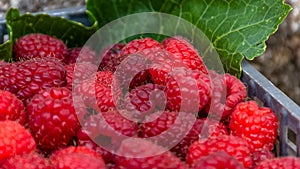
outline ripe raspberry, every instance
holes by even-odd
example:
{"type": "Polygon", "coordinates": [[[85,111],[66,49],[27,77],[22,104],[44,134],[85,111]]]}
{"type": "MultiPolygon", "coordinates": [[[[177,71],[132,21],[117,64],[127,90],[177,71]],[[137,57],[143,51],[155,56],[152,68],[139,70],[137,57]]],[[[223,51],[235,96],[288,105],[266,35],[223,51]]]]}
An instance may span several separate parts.
{"type": "Polygon", "coordinates": [[[189,69],[193,70],[197,70],[205,74],[208,74],[208,70],[203,62],[202,58],[200,56],[197,51],[187,40],[187,39],[177,36],[176,37],[170,38],[169,37],[166,41],[168,42],[162,42],[163,45],[164,43],[164,48],[176,58],[181,60],[189,69]]]}
{"type": "Polygon", "coordinates": [[[12,63],[6,66],[0,66],[0,82],[0,89],[8,91],[16,95],[20,100],[24,101],[29,100],[32,96],[36,94],[41,90],[52,87],[57,87],[62,86],[66,84],[65,73],[66,71],[61,63],[52,59],[40,59],[38,58],[36,59],[19,62],[12,63]]]}
{"type": "MultiPolygon", "coordinates": [[[[103,147],[103,146],[113,151],[116,151],[122,140],[126,138],[127,137],[136,137],[137,135],[138,128],[138,124],[123,117],[121,113],[116,110],[112,109],[111,109],[106,112],[101,112],[101,114],[96,114],[88,116],[85,120],[81,122],[82,128],[84,133],[88,134],[91,140],[96,141],[94,142],[103,147]]],[[[102,152],[105,153],[107,152],[102,152]]]]}
{"type": "Polygon", "coordinates": [[[174,73],[175,76],[169,80],[166,86],[165,91],[167,99],[167,108],[172,111],[181,111],[195,113],[199,111],[208,103],[210,96],[211,89],[210,80],[208,76],[194,71],[190,71],[183,68],[178,68],[174,73]]]}
{"type": "Polygon", "coordinates": [[[101,156],[92,150],[85,148],[81,147],[77,148],[72,147],[70,148],[63,149],[59,151],[58,151],[53,154],[52,155],[50,159],[52,164],[55,169],[106,169],[105,164],[101,156]]]}
{"type": "Polygon", "coordinates": [[[89,132],[83,129],[84,128],[80,128],[77,132],[77,144],[78,146],[82,146],[87,147],[93,150],[99,154],[101,154],[102,157],[105,162],[106,163],[113,162],[114,155],[110,152],[98,145],[91,139],[87,133],[89,132]]]}
{"type": "Polygon", "coordinates": [[[231,169],[244,169],[244,166],[234,157],[227,154],[226,152],[222,151],[218,151],[202,157],[190,168],[193,169],[222,169],[226,168],[231,169]]]}
{"type": "Polygon", "coordinates": [[[162,50],[160,43],[155,40],[151,38],[147,37],[147,38],[140,39],[136,39],[131,41],[125,45],[121,51],[121,56],[124,56],[132,54],[136,54],[138,53],[146,57],[151,60],[155,57],[156,54],[153,52],[157,51],[162,50]]]}
{"type": "Polygon", "coordinates": [[[107,70],[112,72],[116,72],[115,71],[117,67],[127,56],[128,55],[120,55],[121,51],[125,45],[125,44],[118,43],[113,45],[103,52],[100,57],[101,58],[101,62],[99,66],[99,70],[104,71],[102,70],[107,70]]]}
{"type": "Polygon", "coordinates": [[[255,169],[300,169],[300,159],[296,157],[288,156],[289,157],[285,157],[270,159],[266,160],[261,162],[255,169]]]}
{"type": "Polygon", "coordinates": [[[185,39],[181,37],[174,37],[165,39],[162,43],[165,50],[155,57],[149,71],[150,72],[152,81],[156,84],[162,85],[166,85],[175,68],[182,68],[198,72],[202,74],[202,73],[207,75],[208,71],[202,60],[202,59],[192,45],[185,39]]]}
{"type": "MultiPolygon", "coordinates": [[[[160,116],[154,120],[149,120],[149,122],[143,123],[141,125],[141,131],[140,135],[142,138],[146,138],[156,136],[166,131],[172,127],[175,123],[176,118],[177,118],[179,113],[178,112],[162,111],[163,112],[158,112],[156,113],[160,116]]],[[[179,127],[178,125],[177,127],[179,127]]]]}
{"type": "Polygon", "coordinates": [[[49,160],[36,153],[33,152],[33,153],[16,156],[13,157],[9,159],[5,160],[1,166],[1,169],[53,169],[51,165],[49,160]]]}
{"type": "Polygon", "coordinates": [[[157,53],[155,58],[150,62],[151,64],[149,70],[150,76],[151,74],[151,79],[155,84],[165,86],[166,84],[172,76],[176,75],[176,73],[174,73],[174,68],[176,71],[176,68],[188,69],[188,68],[182,61],[166,51],[162,51],[157,53]]]}
{"type": "Polygon", "coordinates": [[[36,33],[32,33],[34,34],[28,34],[18,39],[14,45],[13,49],[14,55],[15,60],[19,61],[20,60],[26,60],[34,58],[42,58],[46,57],[51,58],[55,58],[61,61],[63,61],[67,56],[67,47],[64,43],[63,41],[54,37],[44,34],[36,33]]]}
{"type": "Polygon", "coordinates": [[[272,150],[275,142],[276,141],[278,125],[278,120],[274,112],[270,109],[266,107],[259,107],[257,103],[251,100],[251,101],[241,103],[236,106],[231,116],[231,119],[229,125],[230,130],[232,135],[238,136],[244,139],[248,142],[250,151],[257,151],[261,149],[272,150]]]}
{"type": "MultiPolygon", "coordinates": [[[[146,122],[141,124],[140,129],[141,127],[141,131],[140,135],[142,138],[146,138],[150,137],[157,136],[168,130],[170,130],[172,126],[173,127],[177,128],[179,130],[173,130],[176,132],[170,132],[171,136],[167,137],[175,138],[177,133],[178,134],[186,129],[190,129],[186,127],[188,126],[189,124],[191,129],[193,125],[192,121],[194,116],[188,116],[188,114],[183,112],[180,112],[180,113],[184,114],[183,117],[179,118],[179,112],[174,112],[168,111],[160,111],[162,112],[157,112],[149,117],[146,122]],[[153,118],[153,116],[158,118],[153,118]]],[[[161,142],[163,141],[162,139],[161,142]]]]}
{"type": "Polygon", "coordinates": [[[125,87],[127,90],[127,88],[131,89],[137,86],[150,82],[150,74],[148,69],[149,69],[152,61],[158,54],[158,53],[162,51],[162,48],[160,44],[156,41],[150,38],[144,38],[142,39],[137,39],[133,40],[124,46],[124,47],[121,51],[120,55],[124,57],[125,56],[126,57],[118,67],[117,66],[116,72],[116,76],[119,80],[121,85],[125,87]]]}
{"type": "Polygon", "coordinates": [[[184,160],[188,151],[188,148],[196,141],[202,138],[212,137],[216,137],[222,135],[228,135],[228,132],[226,127],[223,123],[210,119],[202,118],[204,119],[197,119],[192,128],[186,136],[174,147],[170,150],[173,152],[179,157],[184,160]]]}
{"type": "Polygon", "coordinates": [[[76,146],[78,147],[73,146],[69,146],[69,147],[64,148],[57,151],[53,152],[52,156],[54,157],[52,158],[56,158],[65,154],[72,153],[78,153],[87,154],[97,158],[102,158],[100,154],[93,150],[87,147],[83,146],[76,146]]]}
{"type": "Polygon", "coordinates": [[[253,164],[252,158],[246,141],[238,137],[229,135],[220,135],[222,136],[215,137],[211,137],[206,140],[200,140],[193,143],[189,148],[186,161],[190,165],[191,165],[195,164],[197,160],[201,158],[202,156],[206,156],[215,152],[222,150],[229,154],[229,155],[234,157],[240,162],[244,165],[245,168],[251,168],[253,164]]]}
{"type": "Polygon", "coordinates": [[[254,168],[260,164],[258,163],[262,163],[261,162],[266,160],[275,158],[274,154],[271,151],[267,150],[259,150],[261,151],[256,151],[252,153],[253,165],[254,163],[253,168],[254,168]]]}
{"type": "Polygon", "coordinates": [[[28,125],[36,140],[37,144],[42,150],[49,151],[68,145],[72,137],[74,137],[76,133],[79,128],[79,123],[73,106],[72,93],[67,88],[63,87],[59,88],[58,87],[54,87],[42,91],[34,96],[27,106],[28,112],[28,125]]]}
{"type": "MultiPolygon", "coordinates": [[[[164,49],[166,47],[168,43],[174,39],[174,37],[167,37],[169,38],[165,38],[161,43],[161,44],[163,47],[164,49]]],[[[182,38],[184,37],[179,37],[178,35],[178,38],[182,38]]]]}
{"type": "Polygon", "coordinates": [[[27,116],[26,114],[24,105],[22,101],[18,99],[15,95],[7,91],[4,91],[0,90],[0,119],[1,121],[6,120],[11,120],[16,121],[21,124],[24,125],[25,125],[26,120],[27,116]]]}
{"type": "Polygon", "coordinates": [[[207,106],[206,107],[207,112],[209,112],[209,116],[218,119],[227,120],[238,103],[245,101],[247,94],[246,86],[242,83],[242,81],[237,78],[236,77],[226,73],[227,74],[222,75],[217,73],[213,71],[209,71],[211,79],[212,79],[212,95],[211,100],[207,106]]]}
{"type": "Polygon", "coordinates": [[[194,115],[190,113],[179,112],[173,112],[166,111],[162,112],[156,112],[148,117],[155,116],[159,116],[152,119],[156,120],[149,119],[145,119],[149,121],[140,124],[140,131],[139,136],[143,138],[149,138],[155,142],[159,145],[170,149],[178,158],[184,159],[187,152],[188,147],[195,141],[199,139],[199,135],[201,131],[202,123],[197,119],[195,119],[194,115]]]}
{"type": "Polygon", "coordinates": [[[151,62],[146,56],[138,54],[134,54],[127,57],[118,65],[114,74],[120,83],[121,87],[125,89],[125,90],[129,90],[141,85],[151,82],[151,76],[150,78],[149,68],[151,64],[151,62]]]}
{"type": "Polygon", "coordinates": [[[138,125],[134,122],[131,121],[123,117],[117,110],[113,109],[110,110],[106,112],[101,112],[102,116],[102,117],[98,115],[93,115],[89,117],[87,121],[83,124],[82,124],[84,129],[90,132],[91,131],[96,131],[98,130],[99,131],[92,134],[97,134],[97,136],[100,134],[110,137],[111,136],[113,136],[111,132],[111,128],[118,133],[131,137],[136,136],[138,128],[138,125]],[[106,121],[104,123],[103,119],[104,120],[106,121]],[[110,127],[108,126],[106,125],[110,125],[110,127]]]}
{"type": "Polygon", "coordinates": [[[139,86],[131,90],[129,94],[125,97],[125,109],[129,111],[130,113],[130,119],[135,119],[135,121],[142,121],[149,115],[159,110],[163,110],[165,109],[166,101],[162,86],[156,85],[151,83],[147,83],[147,84],[139,86]]]}
{"type": "Polygon", "coordinates": [[[29,131],[26,130],[25,127],[14,121],[6,120],[4,121],[0,121],[0,163],[4,160],[14,156],[17,155],[28,154],[34,151],[36,147],[36,144],[32,136],[29,131]]]}
{"type": "Polygon", "coordinates": [[[72,83],[76,83],[78,84],[87,79],[91,78],[92,76],[92,74],[96,73],[97,69],[97,66],[92,64],[86,63],[79,63],[75,64],[70,64],[65,66],[66,72],[66,77],[67,83],[66,87],[71,91],[73,86],[72,83]]]}
{"type": "Polygon", "coordinates": [[[125,156],[117,156],[116,159],[116,164],[125,168],[136,169],[187,169],[188,167],[178,158],[174,156],[171,152],[164,150],[164,148],[154,144],[153,143],[149,141],[143,140],[138,141],[133,139],[129,139],[122,142],[120,149],[118,150],[118,154],[123,155],[125,156]]]}
{"type": "Polygon", "coordinates": [[[92,77],[88,79],[83,81],[77,85],[76,84],[75,91],[76,95],[80,96],[87,107],[89,107],[97,109],[99,108],[101,112],[103,112],[107,111],[112,108],[116,108],[115,107],[118,102],[118,99],[121,98],[121,92],[119,86],[119,84],[116,79],[113,73],[109,71],[99,71],[101,72],[96,72],[96,75],[92,75],[92,77]]]}
{"type": "Polygon", "coordinates": [[[68,55],[64,62],[68,65],[70,64],[79,63],[86,63],[86,62],[91,64],[97,61],[97,56],[95,52],[90,47],[86,46],[82,47],[78,47],[70,48],[68,51],[68,55]]]}

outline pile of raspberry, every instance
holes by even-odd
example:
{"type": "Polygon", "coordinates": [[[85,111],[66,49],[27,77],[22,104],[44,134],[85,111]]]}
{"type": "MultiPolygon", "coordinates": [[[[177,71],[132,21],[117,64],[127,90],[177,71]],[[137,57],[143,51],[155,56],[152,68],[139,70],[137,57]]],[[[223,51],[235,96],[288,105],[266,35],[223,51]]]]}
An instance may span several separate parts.
{"type": "Polygon", "coordinates": [[[160,42],[148,37],[133,40],[127,43],[118,43],[107,47],[100,51],[89,46],[68,48],[64,42],[52,36],[37,33],[23,36],[16,41],[13,47],[13,63],[0,61],[0,169],[225,169],[300,169],[300,159],[296,157],[275,157],[273,152],[279,123],[275,113],[270,109],[247,97],[247,87],[235,76],[208,69],[198,52],[189,40],[179,36],[169,37],[160,42]]]}

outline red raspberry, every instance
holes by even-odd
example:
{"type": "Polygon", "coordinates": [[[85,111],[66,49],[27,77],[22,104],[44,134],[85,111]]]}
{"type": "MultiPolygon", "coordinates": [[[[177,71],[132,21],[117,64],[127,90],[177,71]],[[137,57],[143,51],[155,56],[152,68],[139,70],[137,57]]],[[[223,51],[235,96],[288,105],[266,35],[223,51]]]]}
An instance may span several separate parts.
{"type": "Polygon", "coordinates": [[[89,132],[98,130],[98,132],[93,133],[98,135],[102,134],[109,137],[113,136],[111,132],[116,132],[129,137],[133,137],[137,135],[138,126],[137,123],[136,123],[125,118],[116,110],[112,109],[106,112],[101,112],[102,116],[98,115],[94,115],[89,117],[87,121],[83,124],[83,128],[89,132]],[[104,120],[106,121],[104,123],[103,119],[104,120]],[[110,129],[113,128],[113,131],[110,129]],[[110,127],[108,126],[106,125],[110,125],[110,127]]]}
{"type": "Polygon", "coordinates": [[[93,150],[87,147],[83,146],[71,146],[64,148],[57,151],[53,152],[52,156],[54,157],[52,158],[56,158],[62,155],[70,153],[81,153],[90,155],[97,158],[102,158],[100,154],[93,150]]]}
{"type": "Polygon", "coordinates": [[[178,68],[174,73],[175,76],[169,80],[166,86],[165,91],[167,99],[167,108],[172,111],[182,111],[187,112],[196,113],[202,109],[208,102],[210,98],[210,94],[211,90],[210,80],[208,76],[195,71],[190,71],[183,68],[178,68]]]}
{"type": "Polygon", "coordinates": [[[140,125],[141,131],[140,136],[144,138],[146,138],[159,135],[168,130],[172,128],[178,128],[176,129],[171,129],[173,130],[170,134],[172,135],[171,138],[174,137],[181,132],[188,132],[184,130],[189,130],[193,125],[196,120],[193,114],[182,112],[161,111],[158,111],[151,115],[146,118],[144,123],[141,123],[141,127],[140,125]]]}
{"type": "Polygon", "coordinates": [[[106,163],[112,162],[114,157],[114,155],[110,152],[98,145],[87,135],[88,131],[85,130],[81,128],[77,131],[77,145],[80,146],[88,147],[89,148],[100,154],[105,162],[106,163]]]}
{"type": "Polygon", "coordinates": [[[193,114],[181,112],[173,112],[166,111],[162,112],[157,112],[149,116],[149,118],[152,116],[159,116],[154,120],[145,119],[150,122],[145,122],[140,125],[141,129],[139,135],[143,138],[149,138],[155,142],[159,145],[169,149],[176,154],[179,158],[184,159],[187,152],[188,147],[195,141],[199,139],[199,135],[201,131],[202,122],[195,118],[193,114]]]}
{"type": "Polygon", "coordinates": [[[271,151],[267,150],[259,150],[261,151],[256,151],[252,153],[252,157],[254,165],[253,164],[253,168],[254,168],[260,164],[258,163],[262,163],[261,162],[266,160],[275,158],[274,154],[271,151]]]}
{"type": "MultiPolygon", "coordinates": [[[[140,135],[142,138],[146,138],[156,136],[166,131],[170,128],[175,124],[175,121],[178,116],[179,113],[177,112],[164,111],[160,112],[157,112],[155,113],[159,115],[157,119],[153,120],[147,120],[150,122],[142,123],[141,126],[141,131],[140,135]]],[[[150,115],[149,117],[151,117],[150,115]]],[[[177,127],[179,127],[178,125],[177,127]]]]}
{"type": "Polygon", "coordinates": [[[30,132],[25,129],[25,127],[14,121],[6,120],[4,121],[0,121],[0,164],[2,162],[1,161],[7,159],[16,155],[28,154],[34,151],[36,147],[36,144],[30,132]]]}
{"type": "Polygon", "coordinates": [[[101,72],[96,72],[96,75],[92,75],[92,77],[77,84],[76,83],[75,90],[75,95],[76,95],[80,96],[87,107],[89,107],[97,109],[99,108],[101,112],[103,112],[107,111],[112,108],[115,108],[119,98],[121,98],[121,91],[119,87],[119,84],[115,77],[113,73],[109,71],[99,71],[101,72]]]}
{"type": "Polygon", "coordinates": [[[121,85],[125,87],[126,90],[129,86],[129,90],[137,86],[150,82],[150,74],[148,69],[149,69],[152,61],[162,49],[161,45],[156,41],[150,38],[144,38],[142,39],[137,39],[133,40],[124,46],[124,47],[121,51],[121,56],[126,56],[126,59],[124,59],[121,64],[117,67],[116,72],[116,76],[120,82],[121,85]]]}
{"type": "Polygon", "coordinates": [[[176,75],[175,71],[173,70],[177,68],[188,69],[187,67],[182,61],[166,51],[162,51],[157,53],[156,56],[151,63],[149,70],[149,72],[151,75],[151,79],[155,84],[165,86],[166,84],[172,76],[176,75]]]}
{"type": "Polygon", "coordinates": [[[72,147],[70,148],[63,149],[52,154],[51,158],[51,162],[54,168],[55,169],[106,169],[105,164],[101,156],[92,150],[90,149],[81,147],[77,148],[72,147]]]}
{"type": "Polygon", "coordinates": [[[16,121],[23,125],[25,125],[26,120],[27,116],[23,102],[20,100],[13,94],[7,91],[4,91],[0,90],[0,119],[1,121],[6,120],[11,120],[16,121]]]}
{"type": "Polygon", "coordinates": [[[173,152],[179,157],[182,159],[186,159],[186,155],[190,146],[191,145],[200,138],[215,137],[222,135],[228,135],[227,127],[222,123],[214,120],[212,119],[208,119],[205,118],[201,119],[197,119],[192,128],[186,136],[174,147],[170,150],[173,152]]]}
{"type": "Polygon", "coordinates": [[[1,165],[1,169],[53,169],[51,165],[49,160],[36,153],[29,153],[31,154],[27,154],[16,156],[15,156],[7,160],[1,165]]]}
{"type": "Polygon", "coordinates": [[[255,169],[300,169],[300,159],[296,157],[289,156],[287,157],[283,157],[271,159],[266,160],[261,162],[255,169]]]}
{"type": "MultiPolygon", "coordinates": [[[[101,146],[104,146],[111,151],[116,151],[122,140],[126,138],[127,137],[136,137],[137,135],[138,128],[138,124],[123,117],[121,113],[116,110],[112,109],[111,109],[106,112],[102,112],[98,114],[91,115],[81,122],[83,132],[87,134],[90,138],[92,140],[96,143],[101,146]]],[[[102,152],[105,153],[107,152],[102,152]]],[[[106,155],[105,158],[107,157],[106,155]]]]}
{"type": "Polygon", "coordinates": [[[237,78],[236,77],[226,73],[227,74],[222,75],[217,73],[213,71],[209,71],[212,83],[212,95],[211,100],[206,108],[207,112],[209,112],[209,116],[218,119],[227,120],[238,103],[245,101],[247,94],[246,86],[244,85],[242,81],[237,78]]]}
{"type": "Polygon", "coordinates": [[[97,66],[92,64],[86,63],[79,63],[75,64],[70,64],[65,66],[66,72],[66,77],[67,83],[66,87],[71,91],[73,86],[72,83],[76,83],[78,84],[83,81],[92,77],[93,74],[96,73],[97,69],[97,66]]]}
{"type": "Polygon", "coordinates": [[[193,169],[222,169],[226,168],[231,169],[244,169],[244,166],[234,157],[227,154],[226,152],[222,151],[218,151],[202,157],[190,168],[193,169]]]}
{"type": "Polygon", "coordinates": [[[151,38],[147,37],[147,38],[140,39],[136,39],[131,41],[127,44],[125,45],[121,51],[121,55],[124,56],[132,54],[136,54],[138,53],[146,57],[151,60],[155,57],[156,54],[153,52],[162,50],[160,43],[155,40],[151,38]]]}
{"type": "Polygon", "coordinates": [[[172,73],[176,68],[180,67],[189,70],[193,70],[202,74],[202,73],[207,75],[208,71],[197,51],[194,48],[188,41],[181,37],[176,37],[172,38],[169,38],[165,39],[162,43],[166,51],[160,52],[160,54],[155,57],[149,71],[150,71],[152,81],[156,84],[163,85],[165,85],[168,81],[170,77],[171,76],[175,74],[176,73],[172,73]]]}
{"type": "Polygon", "coordinates": [[[215,137],[211,137],[206,140],[200,140],[193,143],[189,148],[186,161],[190,165],[191,165],[195,164],[197,160],[201,158],[202,156],[206,156],[215,152],[222,150],[229,154],[229,155],[234,157],[240,162],[244,165],[245,168],[251,168],[253,164],[252,158],[246,141],[238,137],[229,135],[220,135],[222,136],[215,137]]]}
{"type": "Polygon", "coordinates": [[[237,105],[232,113],[231,118],[229,125],[230,130],[232,135],[238,136],[246,140],[249,145],[250,151],[257,151],[261,149],[272,150],[275,142],[276,141],[278,125],[278,120],[274,112],[270,109],[266,107],[259,107],[255,101],[247,101],[249,102],[244,102],[237,105]]]}
{"type": "Polygon", "coordinates": [[[164,148],[154,144],[153,143],[149,141],[143,140],[138,141],[133,139],[129,139],[122,142],[120,149],[118,150],[118,154],[122,155],[126,155],[124,156],[118,156],[116,159],[116,164],[120,166],[125,168],[136,169],[186,169],[189,168],[178,158],[171,153],[171,152],[164,150],[164,148]]]}
{"type": "MultiPolygon", "coordinates": [[[[170,38],[165,38],[161,43],[161,44],[163,47],[164,49],[166,47],[168,43],[174,39],[174,37],[168,37],[170,38]]],[[[179,36],[178,36],[178,38],[184,38],[179,36]]],[[[176,37],[177,37],[177,36],[176,35],[176,37]]]]}
{"type": "Polygon", "coordinates": [[[165,109],[166,101],[162,86],[156,85],[151,83],[147,83],[147,84],[139,86],[131,90],[129,94],[125,97],[125,109],[129,111],[130,113],[130,119],[135,119],[135,121],[142,121],[149,115],[153,113],[158,110],[163,110],[165,109]]]}
{"type": "Polygon", "coordinates": [[[63,87],[60,88],[54,87],[42,91],[34,96],[27,106],[28,112],[28,125],[38,145],[42,150],[49,151],[56,149],[60,147],[68,145],[72,137],[74,137],[76,133],[79,128],[79,123],[73,106],[72,93],[67,88],[63,87]]]}
{"type": "Polygon", "coordinates": [[[104,71],[102,70],[107,70],[112,72],[116,72],[115,71],[117,67],[127,56],[128,55],[120,55],[121,51],[125,45],[125,44],[124,44],[119,43],[115,44],[110,47],[103,52],[100,57],[101,61],[100,65],[99,66],[99,70],[104,71]]]}
{"type": "Polygon", "coordinates": [[[23,101],[26,101],[26,99],[30,99],[33,95],[37,94],[40,90],[52,87],[57,87],[62,86],[66,84],[66,80],[65,75],[66,71],[61,63],[52,59],[40,59],[38,58],[36,59],[19,62],[12,63],[6,66],[0,66],[0,77],[4,77],[0,79],[0,89],[8,91],[14,93],[17,97],[23,101]]]}
{"type": "Polygon", "coordinates": [[[134,54],[136,55],[131,55],[125,59],[118,65],[114,74],[120,83],[121,87],[126,90],[129,90],[141,85],[151,82],[151,78],[150,76],[149,69],[151,62],[146,56],[138,54],[134,54]]]}
{"type": "Polygon", "coordinates": [[[208,74],[208,71],[202,59],[195,48],[189,43],[187,39],[177,36],[175,37],[166,39],[167,42],[162,42],[163,45],[164,43],[164,48],[171,54],[176,58],[181,60],[189,69],[193,70],[197,70],[205,74],[208,74]]]}
{"type": "Polygon", "coordinates": [[[35,33],[31,34],[28,34],[18,39],[14,45],[13,49],[15,60],[19,61],[20,60],[26,60],[34,58],[42,58],[46,57],[51,58],[55,58],[61,61],[63,61],[67,56],[67,47],[62,40],[56,38],[45,34],[35,33]]]}
{"type": "Polygon", "coordinates": [[[105,165],[102,159],[94,157],[88,154],[74,153],[68,153],[56,158],[58,160],[52,160],[52,162],[54,169],[106,169],[105,165]]]}
{"type": "Polygon", "coordinates": [[[97,61],[97,54],[89,47],[85,46],[83,47],[78,47],[70,48],[68,52],[68,55],[64,62],[68,65],[69,64],[73,64],[77,62],[78,63],[84,63],[86,62],[91,64],[97,61]]]}

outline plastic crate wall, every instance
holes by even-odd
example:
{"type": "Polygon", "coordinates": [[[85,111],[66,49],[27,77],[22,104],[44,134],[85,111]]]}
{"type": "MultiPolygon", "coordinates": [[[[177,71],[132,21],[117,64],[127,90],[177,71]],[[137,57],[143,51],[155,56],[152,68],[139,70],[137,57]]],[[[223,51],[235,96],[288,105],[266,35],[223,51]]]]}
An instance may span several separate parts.
{"type": "MultiPolygon", "coordinates": [[[[274,110],[278,117],[280,121],[279,130],[279,135],[276,143],[275,152],[276,156],[285,156],[289,155],[296,156],[300,157],[300,107],[288,97],[280,90],[276,87],[267,79],[247,62],[248,61],[243,61],[242,66],[243,70],[241,79],[247,87],[249,97],[259,100],[263,105],[269,107],[274,110]]],[[[65,18],[83,23],[85,25],[90,25],[90,23],[85,12],[87,8],[83,7],[78,7],[74,8],[68,8],[45,12],[46,13],[53,16],[60,16],[65,18]]],[[[5,35],[7,35],[7,32],[5,23],[5,19],[0,19],[0,43],[3,43],[5,40],[5,35]]],[[[39,14],[38,12],[33,14],[39,14]]]]}

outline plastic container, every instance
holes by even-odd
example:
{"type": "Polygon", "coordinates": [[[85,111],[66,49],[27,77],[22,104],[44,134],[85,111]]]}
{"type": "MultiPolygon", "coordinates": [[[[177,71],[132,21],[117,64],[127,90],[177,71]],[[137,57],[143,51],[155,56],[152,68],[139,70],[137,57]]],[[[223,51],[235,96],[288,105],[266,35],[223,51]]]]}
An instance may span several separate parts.
{"type": "MultiPolygon", "coordinates": [[[[300,107],[288,97],[280,90],[276,87],[267,79],[247,62],[248,61],[243,61],[242,65],[243,69],[241,80],[246,84],[248,91],[248,95],[252,98],[260,101],[263,105],[271,108],[277,115],[280,121],[279,129],[279,133],[275,148],[275,154],[278,156],[288,156],[286,155],[299,156],[300,158],[300,107]]],[[[55,16],[60,16],[65,18],[83,23],[85,25],[91,25],[89,21],[85,12],[86,8],[84,7],[77,7],[75,8],[68,8],[62,9],[46,12],[48,14],[55,16]]],[[[0,19],[0,43],[3,43],[7,34],[5,19],[0,19]]],[[[38,12],[33,14],[39,14],[38,12]]]]}

